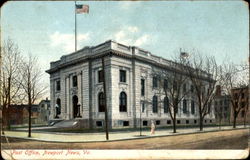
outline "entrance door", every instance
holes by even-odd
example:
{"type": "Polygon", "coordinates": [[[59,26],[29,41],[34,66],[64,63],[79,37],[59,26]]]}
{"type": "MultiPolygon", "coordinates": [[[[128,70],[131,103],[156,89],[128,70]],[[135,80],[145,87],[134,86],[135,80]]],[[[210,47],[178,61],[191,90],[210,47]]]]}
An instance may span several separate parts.
{"type": "Polygon", "coordinates": [[[78,114],[78,105],[77,107],[78,102],[78,98],[75,94],[73,97],[73,118],[76,118],[78,114]]]}

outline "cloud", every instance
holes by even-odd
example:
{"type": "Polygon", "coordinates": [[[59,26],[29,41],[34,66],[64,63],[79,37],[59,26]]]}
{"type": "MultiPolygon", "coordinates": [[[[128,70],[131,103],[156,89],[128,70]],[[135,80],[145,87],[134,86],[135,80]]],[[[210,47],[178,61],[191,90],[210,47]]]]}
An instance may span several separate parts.
{"type": "MultiPolygon", "coordinates": [[[[57,31],[50,36],[51,46],[54,47],[60,47],[66,52],[73,52],[75,47],[75,36],[76,35],[72,34],[61,33],[57,31]]],[[[88,41],[89,39],[89,33],[84,33],[86,34],[78,34],[77,37],[77,42],[78,48],[79,50],[79,45],[85,41],[88,41]]]]}
{"type": "Polygon", "coordinates": [[[139,32],[139,28],[135,26],[126,26],[128,27],[123,27],[123,29],[118,31],[114,33],[114,36],[110,39],[114,38],[114,40],[120,43],[127,44],[125,45],[130,45],[141,46],[149,42],[149,40],[151,36],[148,34],[142,34],[139,32]]]}
{"type": "Polygon", "coordinates": [[[146,34],[142,36],[137,39],[134,44],[137,46],[140,46],[148,42],[148,40],[150,36],[146,34]]]}
{"type": "Polygon", "coordinates": [[[129,31],[133,33],[138,32],[138,28],[135,26],[129,26],[128,28],[128,32],[129,31]]]}

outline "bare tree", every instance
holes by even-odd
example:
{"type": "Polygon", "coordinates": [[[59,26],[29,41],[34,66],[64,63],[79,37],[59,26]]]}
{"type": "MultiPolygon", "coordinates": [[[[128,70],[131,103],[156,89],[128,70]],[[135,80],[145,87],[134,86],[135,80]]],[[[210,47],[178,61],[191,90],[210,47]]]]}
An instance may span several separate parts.
{"type": "Polygon", "coordinates": [[[10,122],[9,122],[11,114],[7,111],[11,104],[16,103],[21,103],[19,102],[23,100],[23,95],[20,88],[21,88],[20,83],[17,82],[20,78],[20,68],[21,58],[22,60],[18,46],[10,39],[8,39],[4,44],[2,48],[1,49],[2,60],[0,82],[1,80],[1,100],[3,119],[3,126],[8,126],[6,127],[10,128],[10,122]]]}
{"type": "MultiPolygon", "coordinates": [[[[164,99],[159,101],[162,103],[164,108],[164,112],[169,114],[172,120],[173,124],[173,133],[176,133],[176,121],[177,113],[182,111],[180,106],[184,99],[190,91],[187,86],[188,81],[188,77],[186,73],[185,72],[185,68],[184,64],[186,60],[183,56],[177,55],[179,56],[175,56],[174,60],[169,62],[168,68],[162,69],[156,69],[158,68],[153,69],[153,73],[152,74],[153,78],[153,82],[155,78],[159,83],[158,94],[160,95],[164,95],[164,99]]],[[[187,101],[185,101],[186,108],[183,110],[186,114],[187,112],[187,101]]]]}
{"type": "MultiPolygon", "coordinates": [[[[224,64],[223,67],[223,69],[221,71],[221,76],[223,80],[223,86],[227,92],[227,93],[230,97],[230,100],[233,117],[233,128],[236,128],[236,121],[239,113],[243,110],[245,111],[245,116],[247,113],[248,109],[248,99],[245,104],[242,103],[242,101],[246,95],[244,95],[244,93],[248,86],[248,70],[246,70],[241,64],[240,66],[229,62],[228,64],[224,64]]],[[[244,120],[245,122],[245,117],[244,120]]]]}
{"type": "Polygon", "coordinates": [[[194,53],[190,56],[192,56],[186,64],[187,65],[186,69],[188,73],[188,75],[194,87],[195,93],[197,100],[199,116],[199,124],[201,132],[203,129],[203,121],[206,115],[208,115],[211,111],[212,102],[214,98],[215,94],[214,94],[216,82],[218,82],[220,77],[219,74],[218,70],[219,66],[218,66],[214,57],[213,56],[209,56],[201,55],[200,53],[194,54],[194,53]]]}
{"type": "Polygon", "coordinates": [[[32,106],[35,102],[37,100],[42,96],[45,91],[47,87],[42,84],[41,82],[43,73],[39,67],[38,63],[37,58],[34,57],[30,55],[27,60],[23,61],[22,66],[22,72],[21,70],[22,76],[22,80],[20,84],[22,85],[22,89],[23,89],[26,95],[26,100],[28,104],[29,118],[29,124],[28,137],[31,137],[31,108],[32,106]]]}

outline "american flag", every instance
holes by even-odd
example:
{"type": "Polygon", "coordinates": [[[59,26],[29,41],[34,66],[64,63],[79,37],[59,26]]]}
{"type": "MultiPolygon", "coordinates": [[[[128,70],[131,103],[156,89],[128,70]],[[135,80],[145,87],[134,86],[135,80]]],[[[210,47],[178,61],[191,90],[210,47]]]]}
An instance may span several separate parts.
{"type": "Polygon", "coordinates": [[[77,14],[84,13],[89,13],[89,5],[82,5],[76,4],[76,12],[77,14]]]}

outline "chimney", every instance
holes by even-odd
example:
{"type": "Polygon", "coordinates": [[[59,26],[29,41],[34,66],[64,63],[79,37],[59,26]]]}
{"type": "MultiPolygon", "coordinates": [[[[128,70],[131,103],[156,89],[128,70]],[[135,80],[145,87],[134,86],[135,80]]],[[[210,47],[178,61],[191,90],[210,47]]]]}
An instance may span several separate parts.
{"type": "Polygon", "coordinates": [[[216,96],[221,96],[221,87],[222,86],[218,85],[216,87],[216,93],[215,91],[216,96]]]}

